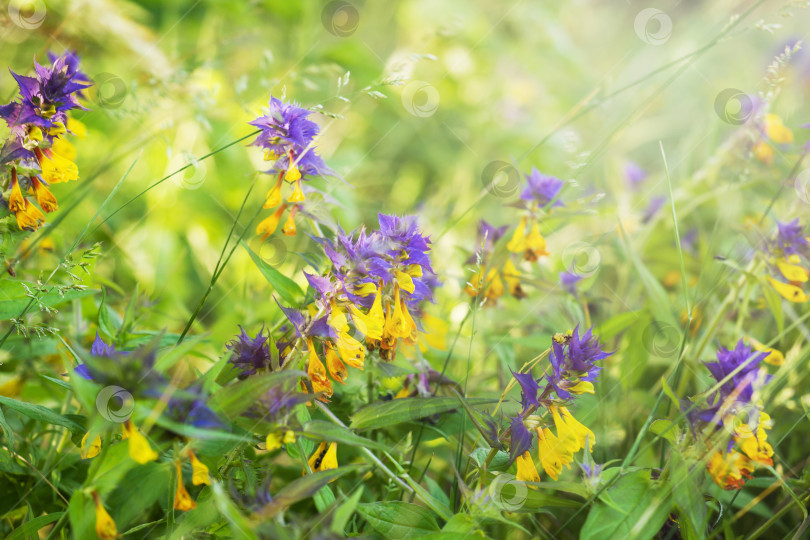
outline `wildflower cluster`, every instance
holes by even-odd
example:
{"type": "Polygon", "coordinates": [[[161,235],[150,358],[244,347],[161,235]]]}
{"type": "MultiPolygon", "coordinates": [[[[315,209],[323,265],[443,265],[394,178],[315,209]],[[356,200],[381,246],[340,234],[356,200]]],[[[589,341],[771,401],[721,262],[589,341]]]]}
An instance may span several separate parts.
{"type": "Polygon", "coordinates": [[[576,452],[587,447],[590,453],[595,442],[595,437],[592,431],[575,419],[569,408],[578,395],[594,392],[593,382],[602,368],[594,363],[609,357],[612,353],[604,352],[590,329],[580,336],[578,327],[571,332],[554,335],[549,357],[551,372],[545,375],[546,382],[541,390],[540,381],[530,373],[512,373],[521,388],[521,412],[510,420],[510,459],[517,463],[517,479],[525,481],[539,481],[540,477],[530,452],[536,438],[538,455],[541,466],[550,477],[556,481],[564,466],[569,467],[576,452]],[[550,416],[556,430],[556,435],[548,428],[550,416]]]}
{"type": "Polygon", "coordinates": [[[276,175],[275,183],[268,193],[263,208],[268,209],[277,208],[273,214],[261,221],[257,227],[257,233],[265,239],[274,233],[285,211],[290,210],[282,230],[285,235],[292,236],[296,235],[295,215],[299,212],[306,197],[302,183],[316,176],[331,176],[335,174],[324,162],[315,150],[320,128],[316,123],[309,119],[311,112],[293,103],[285,103],[277,98],[272,97],[265,115],[249,123],[261,130],[252,144],[265,150],[264,159],[273,163],[267,174],[276,175]],[[284,203],[282,192],[284,181],[293,185],[293,190],[284,203]]]}
{"type": "Polygon", "coordinates": [[[810,276],[810,241],[798,219],[785,223],[777,222],[778,231],[774,240],[768,244],[768,263],[776,277],[768,276],[768,280],[774,289],[787,300],[794,303],[806,303],[810,298],[802,288],[810,276]]]}
{"type": "Polygon", "coordinates": [[[48,187],[52,184],[78,179],[78,169],[74,161],[76,154],[75,147],[66,139],[67,133],[83,136],[86,130],[81,123],[69,117],[68,111],[85,108],[77,101],[91,84],[90,79],[78,69],[79,59],[74,53],[68,52],[61,56],[49,54],[51,66],[43,66],[34,61],[36,76],[12,74],[19,87],[19,94],[16,100],[0,107],[0,115],[11,130],[0,152],[3,180],[3,201],[10,213],[14,213],[19,229],[34,231],[45,221],[42,211],[49,213],[58,210],[57,200],[48,187]],[[39,208],[28,200],[28,193],[34,193],[39,208]]]}
{"type": "Polygon", "coordinates": [[[526,186],[521,193],[518,206],[524,213],[506,245],[509,254],[500,265],[494,253],[496,244],[506,233],[509,227],[495,227],[483,220],[478,225],[478,240],[481,250],[467,262],[478,262],[478,270],[465,289],[468,295],[494,301],[504,294],[504,282],[511,296],[519,299],[527,296],[521,285],[522,275],[512,259],[512,255],[518,256],[524,261],[535,262],[541,257],[549,254],[546,250],[546,241],[540,231],[540,219],[542,215],[563,204],[558,198],[564,182],[554,177],[545,175],[533,168],[530,174],[526,175],[526,186]]]}
{"type": "Polygon", "coordinates": [[[717,382],[717,389],[706,397],[706,403],[688,412],[693,431],[708,454],[707,470],[718,485],[727,490],[740,489],[758,465],[772,465],[773,449],[767,441],[767,431],[773,426],[770,417],[762,408],[762,402],[756,397],[770,377],[761,366],[762,362],[780,363],[781,353],[773,350],[755,351],[740,340],[733,349],[718,348],[715,361],[704,364],[717,382]]]}

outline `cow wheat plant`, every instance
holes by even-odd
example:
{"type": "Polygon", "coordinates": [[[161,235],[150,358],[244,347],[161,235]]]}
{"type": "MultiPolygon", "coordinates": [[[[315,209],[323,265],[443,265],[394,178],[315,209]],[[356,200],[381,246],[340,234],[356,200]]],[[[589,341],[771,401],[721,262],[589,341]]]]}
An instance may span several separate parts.
{"type": "Polygon", "coordinates": [[[810,537],[810,377],[810,150],[810,55],[805,51],[810,5],[801,1],[594,2],[364,1],[5,0],[0,18],[0,179],[0,537],[10,539],[361,538],[749,539],[810,537]]]}

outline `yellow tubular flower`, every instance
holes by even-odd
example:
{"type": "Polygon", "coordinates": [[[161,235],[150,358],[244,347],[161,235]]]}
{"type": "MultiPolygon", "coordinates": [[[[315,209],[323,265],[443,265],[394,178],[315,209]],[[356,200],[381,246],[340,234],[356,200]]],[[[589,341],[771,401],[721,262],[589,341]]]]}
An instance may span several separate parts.
{"type": "Polygon", "coordinates": [[[324,441],[319,446],[308,461],[309,466],[313,473],[337,468],[338,466],[336,451],[337,443],[334,442],[328,443],[324,441]]]}
{"type": "Polygon", "coordinates": [[[517,268],[516,268],[511,259],[507,259],[503,266],[502,271],[503,279],[506,283],[510,293],[514,297],[519,299],[525,297],[526,295],[522,289],[520,282],[520,278],[521,274],[517,268]]]}
{"type": "Polygon", "coordinates": [[[294,218],[297,208],[297,206],[291,210],[285,223],[282,229],[282,233],[286,236],[295,236],[297,231],[294,218]]]}
{"type": "Polygon", "coordinates": [[[716,451],[712,456],[707,466],[708,471],[716,483],[725,490],[737,490],[742,488],[745,482],[745,478],[751,478],[751,472],[753,472],[753,467],[748,459],[743,455],[736,451],[731,451],[724,456],[720,451],[716,451]]]}
{"type": "Polygon", "coordinates": [[[278,449],[282,447],[283,438],[282,434],[278,433],[271,433],[266,436],[266,450],[271,451],[278,449]]]}
{"type": "Polygon", "coordinates": [[[744,454],[753,462],[769,466],[773,465],[773,448],[767,441],[767,434],[766,430],[771,427],[770,416],[766,413],[760,412],[756,431],[755,435],[746,424],[747,432],[735,438],[744,454]]]}
{"type": "Polygon", "coordinates": [[[288,197],[288,202],[293,203],[299,203],[305,201],[305,196],[301,188],[301,182],[300,178],[295,181],[295,187],[293,192],[289,198],[288,197]]]}
{"type": "Polygon", "coordinates": [[[544,238],[540,233],[538,224],[535,222],[532,227],[531,231],[525,241],[526,251],[525,249],[524,258],[529,261],[537,261],[540,256],[549,254],[546,250],[546,242],[544,238]]]}
{"type": "Polygon", "coordinates": [[[273,214],[259,223],[256,230],[257,234],[261,235],[263,240],[267,238],[274,233],[277,227],[283,213],[287,207],[286,205],[281,205],[273,214]]]}
{"type": "Polygon", "coordinates": [[[25,210],[26,202],[20,187],[17,176],[16,168],[11,168],[11,193],[8,202],[9,211],[13,213],[17,213],[25,210]]]}
{"type": "Polygon", "coordinates": [[[74,162],[66,157],[59,154],[52,148],[50,156],[43,154],[40,160],[40,164],[42,171],[42,178],[50,184],[70,181],[79,179],[78,168],[74,162]]]}
{"type": "Polygon", "coordinates": [[[400,293],[398,284],[395,288],[394,309],[388,320],[386,321],[385,332],[394,338],[407,338],[411,334],[409,325],[403,311],[400,293]]]}
{"type": "Polygon", "coordinates": [[[177,479],[177,485],[175,493],[173,508],[182,511],[188,511],[194,509],[197,505],[195,501],[193,500],[183,484],[182,475],[182,470],[180,462],[176,460],[175,464],[177,479]]]}
{"type": "Polygon", "coordinates": [[[53,123],[52,127],[48,131],[49,135],[57,137],[68,132],[65,126],[62,122],[58,121],[53,123]]]}
{"type": "Polygon", "coordinates": [[[104,507],[97,493],[93,490],[92,495],[94,500],[96,517],[95,531],[100,540],[112,540],[118,538],[116,524],[104,507]]]}
{"type": "Polygon", "coordinates": [[[412,277],[409,273],[403,272],[399,270],[396,270],[395,273],[396,280],[400,288],[405,291],[411,294],[415,291],[415,286],[412,277]]]}
{"type": "Polygon", "coordinates": [[[587,393],[594,394],[594,388],[593,384],[589,381],[579,381],[578,383],[572,386],[567,388],[570,393],[577,394],[587,393]]]}
{"type": "Polygon", "coordinates": [[[362,370],[364,366],[365,350],[361,343],[346,332],[341,332],[335,344],[340,358],[345,364],[362,370]]]}
{"type": "Polygon", "coordinates": [[[85,125],[81,122],[73,118],[68,117],[67,122],[67,129],[76,136],[81,139],[86,138],[87,129],[85,125]]]}
{"type": "Polygon", "coordinates": [[[526,218],[522,217],[520,222],[507,246],[508,250],[514,253],[519,253],[525,251],[525,242],[526,238],[525,234],[526,218]]]}
{"type": "Polygon", "coordinates": [[[529,452],[528,451],[516,458],[517,473],[516,477],[518,481],[533,482],[540,482],[540,476],[529,452]]]}
{"type": "Polygon", "coordinates": [[[382,307],[381,292],[378,290],[373,303],[367,314],[365,314],[355,306],[351,304],[348,307],[352,314],[352,320],[357,328],[367,339],[378,340],[382,339],[383,328],[385,323],[384,313],[382,307]]]}
{"type": "Polygon", "coordinates": [[[315,393],[323,392],[323,397],[318,399],[328,402],[328,398],[332,396],[333,392],[331,382],[326,375],[326,370],[316,352],[311,337],[308,341],[309,359],[307,372],[315,393]]]}
{"type": "Polygon", "coordinates": [[[193,451],[189,450],[189,456],[192,469],[192,481],[193,485],[211,485],[209,471],[208,467],[197,458],[193,451]]]}
{"type": "Polygon", "coordinates": [[[557,430],[557,435],[561,443],[568,446],[572,453],[576,452],[585,447],[586,438],[589,446],[589,451],[592,451],[595,437],[592,431],[577,421],[565,407],[558,407],[553,405],[549,407],[557,430]]]}
{"type": "Polygon", "coordinates": [[[326,366],[330,374],[334,380],[342,384],[345,384],[345,380],[348,375],[348,371],[344,363],[340,359],[337,353],[332,348],[327,345],[325,349],[326,366]]]}
{"type": "Polygon", "coordinates": [[[158,455],[151,447],[148,441],[128,419],[122,426],[124,433],[124,438],[128,440],[128,448],[130,457],[139,464],[144,464],[157,459],[158,455]]]}
{"type": "Polygon", "coordinates": [[[296,164],[292,162],[290,166],[284,175],[284,179],[289,182],[294,182],[300,180],[301,174],[296,164]]]}
{"type": "Polygon", "coordinates": [[[782,118],[775,114],[766,114],[764,121],[766,134],[774,143],[781,144],[790,143],[794,141],[794,136],[791,130],[784,125],[782,118]]]}
{"type": "Polygon", "coordinates": [[[274,187],[268,192],[263,208],[268,209],[275,208],[281,204],[282,200],[281,190],[282,180],[280,175],[274,187]]]}
{"type": "Polygon", "coordinates": [[[753,152],[756,158],[760,161],[768,165],[772,164],[774,158],[775,152],[773,148],[765,141],[761,141],[754,146],[753,152]]]}
{"type": "Polygon", "coordinates": [[[75,161],[77,154],[76,150],[72,143],[65,139],[58,138],[54,140],[52,148],[53,152],[71,161],[75,161]]]}
{"type": "Polygon", "coordinates": [[[87,444],[89,433],[88,431],[84,436],[81,441],[80,454],[82,459],[87,459],[92,458],[96,456],[100,453],[101,443],[100,437],[97,434],[89,445],[87,444]]]}
{"type": "Polygon", "coordinates": [[[772,286],[782,297],[791,302],[796,303],[802,303],[807,301],[810,297],[796,285],[781,282],[769,276],[768,279],[772,286]]]}
{"type": "Polygon", "coordinates": [[[547,428],[543,428],[537,427],[538,441],[538,452],[542,467],[545,471],[552,479],[557,480],[563,466],[568,466],[573,459],[573,455],[565,450],[557,437],[547,428]]]}
{"type": "Polygon", "coordinates": [[[44,211],[49,213],[57,210],[58,208],[57,200],[53,195],[38,178],[35,177],[31,179],[33,188],[39,205],[44,211]]]}
{"type": "Polygon", "coordinates": [[[38,127],[34,126],[30,126],[28,132],[28,137],[31,141],[35,141],[40,142],[43,140],[43,134],[42,130],[38,127]]]}
{"type": "Polygon", "coordinates": [[[755,350],[762,352],[769,352],[769,355],[763,359],[764,362],[776,366],[780,366],[784,364],[785,360],[783,353],[776,349],[767,346],[752,337],[748,337],[755,350]]]}
{"type": "Polygon", "coordinates": [[[372,282],[368,282],[354,288],[354,294],[360,296],[367,296],[375,293],[378,289],[376,285],[372,282]]]}
{"type": "Polygon", "coordinates": [[[296,439],[295,434],[292,430],[287,430],[284,434],[282,441],[285,444],[291,444],[295,443],[296,439]]]}
{"type": "Polygon", "coordinates": [[[801,266],[790,264],[784,261],[777,261],[777,266],[779,270],[786,279],[791,282],[798,282],[803,283],[808,280],[808,271],[801,266]]]}

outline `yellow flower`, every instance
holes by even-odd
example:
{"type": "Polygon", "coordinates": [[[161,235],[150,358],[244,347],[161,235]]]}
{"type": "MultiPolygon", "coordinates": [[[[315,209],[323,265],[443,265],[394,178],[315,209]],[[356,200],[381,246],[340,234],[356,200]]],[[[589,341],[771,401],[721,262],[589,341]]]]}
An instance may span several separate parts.
{"type": "Polygon", "coordinates": [[[775,153],[774,149],[765,141],[761,141],[755,145],[753,151],[756,158],[760,161],[768,165],[772,164],[775,153]]]}
{"type": "Polygon", "coordinates": [[[293,162],[291,157],[291,163],[284,176],[284,179],[289,182],[294,182],[300,180],[301,176],[300,170],[298,169],[297,165],[293,162]]]}
{"type": "Polygon", "coordinates": [[[526,218],[523,217],[510,240],[507,244],[507,249],[514,253],[518,253],[522,252],[526,249],[525,245],[526,241],[525,231],[526,223],[526,218]]]}
{"type": "Polygon", "coordinates": [[[781,144],[790,143],[794,141],[794,136],[791,130],[784,125],[782,118],[775,114],[767,114],[764,119],[765,129],[766,134],[774,143],[781,144]]]}
{"type": "Polygon", "coordinates": [[[520,481],[531,482],[540,482],[540,476],[529,452],[528,451],[516,458],[517,472],[516,478],[520,481]]]}
{"type": "Polygon", "coordinates": [[[86,138],[87,129],[85,125],[81,122],[73,118],[68,117],[67,122],[67,129],[80,139],[86,138]]]}
{"type": "Polygon", "coordinates": [[[333,391],[331,382],[326,375],[326,370],[316,352],[311,337],[308,342],[309,359],[307,373],[312,384],[313,390],[316,394],[322,392],[323,396],[319,398],[322,401],[328,402],[328,398],[332,397],[333,391]]]}
{"type": "Polygon", "coordinates": [[[95,506],[96,518],[95,531],[100,540],[110,540],[118,538],[116,524],[104,507],[97,493],[93,490],[92,494],[95,506]]]}
{"type": "Polygon", "coordinates": [[[26,206],[26,201],[22,193],[17,177],[16,168],[11,168],[11,193],[8,200],[9,212],[16,213],[24,210],[26,206]]]}
{"type": "Polygon", "coordinates": [[[446,350],[446,338],[449,325],[445,320],[434,316],[427,313],[423,313],[421,319],[424,331],[421,335],[424,342],[428,345],[439,350],[446,350]]]}
{"type": "Polygon", "coordinates": [[[395,288],[395,297],[393,302],[394,308],[393,312],[386,322],[384,327],[385,333],[394,338],[406,338],[411,336],[411,329],[407,315],[407,309],[401,300],[400,290],[398,284],[395,288]]]}
{"type": "Polygon", "coordinates": [[[542,467],[545,471],[552,479],[557,480],[563,466],[568,466],[573,459],[573,455],[567,451],[565,447],[553,433],[547,428],[543,428],[537,427],[538,441],[538,452],[542,467]]]}
{"type": "Polygon", "coordinates": [[[585,447],[586,441],[588,441],[589,451],[592,451],[595,438],[593,432],[576,420],[565,407],[558,407],[553,405],[549,407],[557,430],[557,435],[561,443],[573,453],[585,447]]]}
{"type": "Polygon", "coordinates": [[[531,231],[525,241],[526,251],[525,249],[524,258],[529,261],[537,261],[540,256],[549,254],[546,250],[546,242],[544,238],[540,233],[539,229],[539,225],[535,222],[532,227],[531,231]]]}
{"type": "Polygon", "coordinates": [[[175,464],[177,479],[177,485],[175,493],[173,508],[182,511],[188,511],[194,509],[197,505],[184,486],[182,478],[182,470],[180,462],[176,460],[175,464]]]}
{"type": "Polygon", "coordinates": [[[773,465],[773,449],[767,441],[767,434],[766,430],[770,428],[770,416],[764,412],[760,412],[755,435],[746,423],[745,430],[735,436],[735,441],[739,444],[740,448],[751,461],[768,466],[773,465]]]}
{"type": "Polygon", "coordinates": [[[144,464],[157,459],[158,455],[151,447],[148,441],[128,419],[122,426],[124,434],[124,439],[128,439],[128,448],[130,457],[139,464],[144,464]]]}
{"type": "Polygon", "coordinates": [[[282,201],[281,188],[283,178],[279,177],[274,187],[268,192],[263,208],[267,209],[274,208],[280,205],[282,201]]]}
{"type": "Polygon", "coordinates": [[[762,352],[769,352],[769,355],[764,358],[763,361],[774,366],[780,366],[784,364],[785,360],[783,353],[776,349],[767,346],[752,337],[748,337],[755,350],[762,352]]]}
{"type": "Polygon", "coordinates": [[[23,199],[24,208],[16,212],[15,216],[19,227],[23,230],[36,230],[45,220],[43,215],[35,205],[29,203],[27,199],[23,199]]]}
{"type": "Polygon", "coordinates": [[[344,331],[339,334],[335,344],[340,358],[345,364],[361,370],[364,368],[365,353],[365,349],[362,344],[348,333],[344,331]]]}
{"type": "Polygon", "coordinates": [[[40,163],[42,171],[42,178],[50,184],[70,181],[79,179],[78,168],[72,160],[58,153],[56,145],[51,150],[50,155],[45,154],[41,154],[40,163]]]}
{"type": "Polygon", "coordinates": [[[334,380],[342,384],[345,384],[345,380],[348,376],[348,372],[346,366],[340,359],[338,355],[334,350],[334,349],[327,345],[325,349],[326,366],[330,374],[334,380]]]}
{"type": "Polygon", "coordinates": [[[352,304],[348,306],[352,314],[352,319],[358,329],[367,339],[378,340],[382,339],[383,330],[385,322],[385,319],[381,301],[381,292],[378,290],[371,308],[365,315],[362,311],[352,304]]]}
{"type": "Polygon", "coordinates": [[[785,261],[777,261],[777,266],[780,272],[789,281],[795,283],[802,283],[808,281],[808,271],[803,267],[789,263],[785,261]]]}
{"type": "Polygon", "coordinates": [[[768,279],[775,290],[788,301],[796,303],[802,303],[807,301],[810,297],[796,285],[781,282],[769,276],[768,279]]]}
{"type": "Polygon", "coordinates": [[[288,199],[288,202],[293,203],[299,203],[305,201],[305,196],[301,188],[301,182],[300,178],[295,181],[295,187],[293,192],[288,199]]]}
{"type": "Polygon", "coordinates": [[[283,437],[281,433],[271,433],[266,436],[266,450],[271,451],[281,448],[282,446],[283,437]]]}
{"type": "Polygon", "coordinates": [[[82,459],[87,459],[92,458],[96,456],[100,453],[101,443],[100,435],[99,437],[97,434],[89,445],[87,443],[90,432],[88,431],[84,436],[81,441],[80,454],[82,459]]]}
{"type": "Polygon", "coordinates": [[[38,203],[43,210],[49,213],[57,210],[58,208],[57,200],[44,184],[35,177],[31,179],[32,184],[38,203]]]}
{"type": "Polygon", "coordinates": [[[71,161],[75,161],[77,154],[76,150],[73,144],[66,139],[58,138],[54,140],[52,147],[53,152],[71,161]]]}
{"type": "Polygon", "coordinates": [[[570,393],[577,394],[587,393],[594,394],[594,388],[593,384],[589,381],[580,381],[574,385],[567,388],[570,393]]]}
{"type": "Polygon", "coordinates": [[[506,283],[510,293],[514,297],[519,299],[525,297],[526,295],[521,286],[520,279],[521,274],[510,259],[507,259],[503,266],[502,271],[503,279],[506,283]]]}
{"type": "Polygon", "coordinates": [[[257,234],[261,235],[263,240],[265,239],[274,233],[277,227],[283,213],[286,209],[286,205],[281,205],[272,215],[266,218],[259,223],[256,230],[257,234]]]}
{"type": "Polygon", "coordinates": [[[724,456],[720,451],[716,451],[712,456],[707,466],[708,471],[716,483],[725,490],[730,490],[741,489],[745,482],[745,478],[751,478],[751,472],[753,472],[753,467],[747,457],[734,450],[724,456]]]}
{"type": "Polygon", "coordinates": [[[192,481],[193,485],[211,485],[209,471],[208,467],[197,458],[193,451],[189,450],[189,456],[192,469],[192,481]]]}
{"type": "Polygon", "coordinates": [[[319,446],[308,461],[309,466],[313,473],[338,468],[336,449],[337,443],[335,442],[328,443],[324,441],[319,446]]]}
{"type": "Polygon", "coordinates": [[[295,236],[297,231],[294,218],[295,212],[295,208],[288,214],[288,218],[282,228],[282,233],[286,236],[295,236]]]}

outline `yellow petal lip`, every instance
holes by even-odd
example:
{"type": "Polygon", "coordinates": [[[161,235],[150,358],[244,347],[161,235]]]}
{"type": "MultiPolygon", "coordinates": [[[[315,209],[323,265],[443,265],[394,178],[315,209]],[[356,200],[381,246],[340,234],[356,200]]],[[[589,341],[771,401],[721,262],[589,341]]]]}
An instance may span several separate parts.
{"type": "Polygon", "coordinates": [[[768,279],[773,288],[784,298],[789,301],[795,303],[801,303],[805,302],[810,298],[802,289],[795,285],[779,281],[769,276],[768,279]]]}

